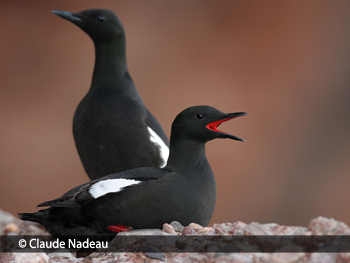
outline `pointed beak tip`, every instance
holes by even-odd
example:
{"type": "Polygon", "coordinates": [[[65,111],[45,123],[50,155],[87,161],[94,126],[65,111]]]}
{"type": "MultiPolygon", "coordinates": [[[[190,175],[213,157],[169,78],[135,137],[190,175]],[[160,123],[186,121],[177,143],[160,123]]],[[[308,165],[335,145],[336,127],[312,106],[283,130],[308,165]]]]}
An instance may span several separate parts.
{"type": "Polygon", "coordinates": [[[246,140],[236,136],[233,136],[236,138],[232,138],[238,141],[245,142],[246,142],[246,140]]]}
{"type": "Polygon", "coordinates": [[[248,113],[244,112],[237,112],[233,113],[226,113],[228,114],[224,115],[230,119],[232,119],[243,116],[248,115],[248,113]]]}
{"type": "Polygon", "coordinates": [[[241,113],[237,113],[237,117],[245,116],[250,115],[248,113],[244,112],[239,112],[241,113]]]}

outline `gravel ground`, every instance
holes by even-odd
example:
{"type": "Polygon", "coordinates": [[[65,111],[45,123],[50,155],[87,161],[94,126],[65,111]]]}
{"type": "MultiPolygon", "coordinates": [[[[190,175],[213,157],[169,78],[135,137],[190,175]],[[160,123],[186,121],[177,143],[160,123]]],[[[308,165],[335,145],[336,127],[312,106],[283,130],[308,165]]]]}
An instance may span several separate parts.
{"type": "MultiPolygon", "coordinates": [[[[254,263],[273,262],[277,263],[308,262],[318,263],[339,262],[350,262],[350,253],[308,253],[304,252],[303,247],[294,247],[294,253],[261,253],[259,245],[253,245],[257,252],[255,253],[237,253],[217,252],[217,247],[211,248],[213,252],[202,253],[178,252],[174,249],[169,252],[155,253],[154,250],[148,250],[144,253],[111,252],[107,253],[101,250],[85,256],[69,252],[68,250],[48,254],[44,253],[0,253],[0,262],[6,263],[15,262],[35,262],[52,263],[56,262],[77,263],[93,263],[102,262],[106,263],[119,262],[145,262],[149,263],[156,262],[222,262],[245,263],[254,263]]],[[[135,235],[152,236],[159,238],[158,242],[163,242],[162,236],[167,237],[170,235],[180,238],[186,236],[193,236],[198,237],[202,242],[193,243],[182,246],[183,251],[190,251],[188,249],[195,248],[200,252],[205,238],[241,236],[267,236],[286,235],[290,236],[337,235],[343,236],[350,234],[350,228],[344,223],[336,220],[323,217],[318,217],[310,221],[308,227],[288,226],[279,225],[274,223],[266,224],[261,224],[254,222],[248,224],[241,222],[215,224],[210,227],[203,227],[192,222],[189,226],[183,226],[177,222],[164,225],[162,230],[158,229],[137,230],[118,234],[118,237],[123,236],[131,236],[135,235]]],[[[48,235],[44,228],[37,224],[23,221],[4,211],[0,210],[0,235],[48,235]]],[[[117,237],[109,243],[110,247],[117,245],[117,237]]],[[[281,244],[281,251],[286,251],[286,247],[281,244]]],[[[128,244],[125,246],[133,246],[136,244],[128,244]]]]}

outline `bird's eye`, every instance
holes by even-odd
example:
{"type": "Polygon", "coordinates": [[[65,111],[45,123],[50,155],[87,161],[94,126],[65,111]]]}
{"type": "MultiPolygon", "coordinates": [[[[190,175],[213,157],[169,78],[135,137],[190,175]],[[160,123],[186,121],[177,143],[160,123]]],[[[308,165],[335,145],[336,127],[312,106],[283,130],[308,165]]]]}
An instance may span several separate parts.
{"type": "Polygon", "coordinates": [[[103,16],[98,16],[97,19],[99,22],[104,22],[105,21],[105,17],[103,16]]]}
{"type": "Polygon", "coordinates": [[[198,119],[202,119],[204,116],[201,114],[197,114],[197,116],[196,116],[198,119]]]}

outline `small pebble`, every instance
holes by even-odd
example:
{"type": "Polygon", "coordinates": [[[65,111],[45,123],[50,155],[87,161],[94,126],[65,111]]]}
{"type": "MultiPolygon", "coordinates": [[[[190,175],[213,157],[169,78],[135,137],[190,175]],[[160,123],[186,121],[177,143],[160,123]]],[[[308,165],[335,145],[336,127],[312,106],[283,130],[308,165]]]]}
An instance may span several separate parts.
{"type": "Polygon", "coordinates": [[[11,232],[14,233],[19,233],[19,228],[16,224],[12,223],[10,223],[6,225],[3,230],[4,234],[6,235],[11,232]]]}
{"type": "Polygon", "coordinates": [[[184,227],[185,226],[182,226],[178,221],[174,221],[169,224],[173,227],[176,232],[182,232],[184,227]]]}
{"type": "Polygon", "coordinates": [[[162,231],[173,235],[176,235],[176,233],[174,229],[170,224],[166,223],[165,224],[164,222],[162,231]]]}
{"type": "Polygon", "coordinates": [[[244,232],[245,235],[273,235],[273,233],[271,231],[267,230],[260,224],[256,222],[252,222],[245,227],[244,232]]]}
{"type": "Polygon", "coordinates": [[[338,221],[332,218],[328,218],[320,216],[316,218],[311,220],[308,226],[309,230],[311,230],[313,235],[349,235],[350,233],[349,227],[343,222],[339,221],[338,221]]]}
{"type": "Polygon", "coordinates": [[[192,227],[188,226],[186,228],[185,226],[182,232],[182,235],[191,235],[195,234],[195,231],[192,227]]]}
{"type": "Polygon", "coordinates": [[[146,257],[153,259],[164,261],[166,258],[165,254],[162,253],[150,247],[145,247],[144,252],[146,257]]]}
{"type": "Polygon", "coordinates": [[[204,228],[200,225],[195,223],[192,223],[188,226],[190,227],[197,231],[201,230],[202,229],[204,228]]]}
{"type": "Polygon", "coordinates": [[[209,227],[205,227],[198,231],[198,234],[207,235],[213,235],[215,234],[215,230],[213,228],[209,227]]]}

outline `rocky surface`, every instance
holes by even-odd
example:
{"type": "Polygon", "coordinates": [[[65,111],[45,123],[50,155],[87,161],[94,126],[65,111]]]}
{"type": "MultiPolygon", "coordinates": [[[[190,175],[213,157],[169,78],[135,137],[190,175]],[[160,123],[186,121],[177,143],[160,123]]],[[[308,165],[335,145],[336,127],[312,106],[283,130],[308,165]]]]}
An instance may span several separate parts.
{"type": "MultiPolygon", "coordinates": [[[[305,263],[310,262],[314,263],[319,262],[325,263],[332,262],[350,262],[350,253],[307,253],[302,250],[291,253],[226,253],[222,252],[202,253],[182,253],[170,252],[156,253],[152,248],[144,249],[144,253],[131,253],[121,252],[107,253],[102,251],[98,251],[84,257],[75,254],[67,250],[48,254],[44,253],[4,253],[0,254],[0,262],[8,263],[13,262],[34,262],[53,263],[57,262],[76,263],[92,263],[103,262],[107,263],[118,262],[187,262],[208,262],[261,263],[265,262],[286,263],[301,262],[305,263]]],[[[121,236],[144,235],[149,236],[156,235],[157,237],[174,235],[181,237],[190,235],[207,237],[224,236],[252,236],[297,235],[301,236],[322,235],[350,235],[350,228],[344,223],[336,220],[323,217],[318,217],[310,221],[308,227],[287,226],[279,225],[274,223],[266,224],[261,224],[254,222],[247,224],[242,222],[215,224],[210,227],[203,227],[192,222],[189,226],[183,226],[177,222],[173,222],[169,224],[164,224],[163,229],[154,229],[138,230],[130,232],[125,232],[118,234],[121,236]]],[[[0,210],[0,235],[48,235],[40,225],[34,223],[21,221],[10,214],[0,210]]],[[[114,245],[112,240],[109,245],[114,245]]]]}

